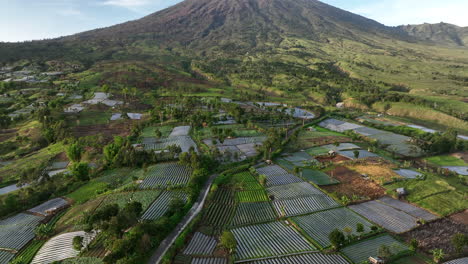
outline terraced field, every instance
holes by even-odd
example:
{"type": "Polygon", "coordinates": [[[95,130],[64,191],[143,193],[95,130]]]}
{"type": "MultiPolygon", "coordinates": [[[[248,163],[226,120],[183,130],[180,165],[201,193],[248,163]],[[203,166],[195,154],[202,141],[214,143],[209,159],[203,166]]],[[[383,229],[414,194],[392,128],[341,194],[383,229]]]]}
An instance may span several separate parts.
{"type": "Polygon", "coordinates": [[[195,233],[190,242],[183,252],[186,255],[203,255],[208,256],[212,255],[216,247],[217,243],[216,239],[212,237],[203,234],[203,233],[199,232],[195,233]]]}
{"type": "Polygon", "coordinates": [[[145,212],[141,218],[144,220],[155,220],[163,216],[169,209],[170,204],[172,200],[177,199],[181,199],[185,201],[187,201],[188,197],[188,194],[182,191],[164,191],[149,207],[145,212]]]}
{"type": "Polygon", "coordinates": [[[404,251],[408,250],[407,246],[396,240],[392,237],[388,235],[378,237],[374,238],[360,242],[344,248],[340,251],[344,254],[355,263],[360,263],[366,261],[371,256],[378,256],[378,252],[380,247],[384,245],[388,246],[392,254],[397,254],[404,251]]]}
{"type": "Polygon", "coordinates": [[[176,185],[185,185],[189,182],[190,178],[191,172],[187,167],[180,165],[176,163],[167,163],[165,164],[160,164],[153,166],[148,169],[148,172],[145,176],[145,178],[140,185],[143,188],[155,188],[171,186],[176,185]]]}
{"type": "Polygon", "coordinates": [[[252,224],[270,221],[275,220],[277,216],[274,211],[271,204],[268,202],[259,202],[257,203],[242,203],[238,205],[235,215],[232,221],[232,225],[237,226],[248,224],[252,224]]]}
{"type": "Polygon", "coordinates": [[[302,254],[284,257],[272,258],[261,260],[256,260],[245,262],[243,263],[254,264],[306,264],[304,263],[311,264],[347,264],[349,263],[345,258],[340,255],[336,254],[309,253],[307,254],[302,254]]]}
{"type": "Polygon", "coordinates": [[[316,249],[311,245],[294,229],[279,222],[269,223],[256,225],[237,228],[232,230],[238,244],[235,255],[238,260],[250,259],[271,256],[310,251],[316,249]]]}
{"type": "Polygon", "coordinates": [[[359,204],[348,207],[371,221],[377,224],[386,229],[396,233],[400,233],[408,231],[417,226],[417,221],[418,219],[408,214],[401,211],[397,210],[392,207],[376,201],[371,201],[359,204]]]}
{"type": "Polygon", "coordinates": [[[352,234],[356,235],[360,234],[356,230],[357,223],[361,223],[364,227],[364,233],[371,231],[372,223],[363,218],[346,208],[337,208],[308,215],[296,217],[292,218],[304,232],[308,234],[311,238],[318,242],[323,248],[330,246],[331,244],[328,238],[329,234],[335,229],[342,230],[347,227],[354,229],[352,234]]]}

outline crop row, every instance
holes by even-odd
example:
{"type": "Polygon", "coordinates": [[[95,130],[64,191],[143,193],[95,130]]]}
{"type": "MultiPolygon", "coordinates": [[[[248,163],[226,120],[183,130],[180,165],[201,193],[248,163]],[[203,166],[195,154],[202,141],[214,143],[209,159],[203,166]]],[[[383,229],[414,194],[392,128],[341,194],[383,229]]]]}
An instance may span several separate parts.
{"type": "Polygon", "coordinates": [[[277,217],[273,209],[271,204],[268,202],[258,202],[256,203],[240,203],[237,208],[235,215],[232,221],[232,225],[237,226],[241,225],[258,223],[270,221],[275,220],[277,217]]]}
{"type": "Polygon", "coordinates": [[[311,253],[307,254],[296,255],[283,257],[274,258],[259,260],[254,260],[245,263],[247,264],[305,264],[303,263],[312,264],[346,264],[350,263],[341,256],[342,255],[334,254],[311,253]]]}
{"type": "Polygon", "coordinates": [[[408,247],[400,242],[399,242],[392,237],[388,235],[382,236],[363,241],[349,246],[341,250],[343,254],[344,254],[355,263],[361,263],[368,260],[369,256],[377,257],[379,254],[379,250],[382,245],[386,246],[390,249],[392,256],[404,251],[408,250],[408,247]]]}
{"type": "Polygon", "coordinates": [[[176,185],[184,185],[188,183],[190,179],[191,171],[187,167],[183,166],[173,163],[157,165],[149,168],[147,175],[140,185],[143,188],[153,188],[161,186],[176,185]]]}
{"type": "Polygon", "coordinates": [[[350,206],[350,210],[351,209],[362,215],[368,219],[384,228],[396,233],[400,233],[408,231],[417,226],[417,219],[414,217],[402,211],[397,210],[392,207],[376,201],[367,202],[350,206]]]}
{"type": "Polygon", "coordinates": [[[21,213],[11,217],[0,221],[0,248],[5,248],[19,250],[23,248],[28,242],[32,240],[35,236],[34,230],[44,218],[42,217],[21,213]]]}
{"type": "Polygon", "coordinates": [[[193,258],[191,262],[191,264],[226,264],[228,263],[226,259],[222,258],[193,258]]]}
{"type": "Polygon", "coordinates": [[[232,230],[238,244],[236,252],[236,260],[248,259],[287,254],[314,250],[314,247],[307,242],[296,230],[279,222],[268,223],[237,228],[232,230]]]}
{"type": "Polygon", "coordinates": [[[50,200],[38,206],[28,210],[29,212],[36,213],[41,215],[46,216],[48,215],[50,211],[62,208],[68,205],[68,201],[62,198],[57,198],[50,200]]]}
{"type": "Polygon", "coordinates": [[[186,248],[183,253],[186,255],[203,255],[208,256],[212,254],[216,248],[217,242],[215,238],[211,237],[199,232],[196,232],[192,238],[189,244],[186,248]]]}
{"type": "Polygon", "coordinates": [[[32,261],[31,264],[36,264],[51,263],[74,257],[75,257],[80,253],[73,247],[73,239],[78,236],[83,237],[83,246],[85,247],[95,238],[96,234],[95,232],[90,233],[86,233],[83,231],[76,231],[78,232],[65,233],[52,238],[44,244],[32,261]]]}
{"type": "Polygon", "coordinates": [[[0,251],[0,264],[6,264],[10,263],[10,259],[11,261],[14,257],[14,254],[9,252],[4,251],[0,251]]]}
{"type": "Polygon", "coordinates": [[[324,193],[310,184],[305,182],[298,182],[300,183],[295,183],[284,185],[279,186],[275,186],[267,188],[267,191],[269,195],[274,197],[275,200],[291,199],[296,198],[305,197],[313,195],[325,195],[324,193]]]}
{"type": "Polygon", "coordinates": [[[427,221],[429,221],[437,219],[437,216],[432,214],[429,212],[423,209],[407,203],[394,199],[390,197],[386,196],[379,199],[378,201],[383,203],[396,209],[405,212],[410,215],[419,219],[423,219],[427,221]]]}
{"type": "Polygon", "coordinates": [[[203,221],[205,225],[210,226],[217,227],[228,226],[235,212],[237,206],[233,205],[216,203],[210,203],[205,210],[204,219],[203,221]]]}
{"type": "Polygon", "coordinates": [[[283,200],[274,200],[273,204],[276,211],[279,216],[293,216],[305,214],[333,208],[341,206],[331,198],[324,194],[322,195],[315,195],[307,197],[283,200]]]}
{"type": "Polygon", "coordinates": [[[363,233],[369,232],[372,224],[365,219],[359,216],[347,208],[338,208],[324,211],[323,211],[304,216],[294,217],[293,219],[299,226],[302,229],[311,237],[315,240],[323,247],[328,247],[330,243],[328,236],[335,228],[342,231],[346,228],[351,228],[351,234],[357,235],[357,225],[358,223],[362,224],[364,228],[363,233]]]}
{"type": "Polygon", "coordinates": [[[141,218],[144,220],[155,220],[163,216],[171,208],[169,208],[172,201],[176,199],[182,199],[183,201],[187,201],[188,197],[187,193],[180,191],[164,191],[149,207],[145,212],[141,218]]]}
{"type": "Polygon", "coordinates": [[[269,200],[264,190],[262,189],[258,189],[260,190],[246,191],[242,191],[236,192],[236,197],[239,202],[256,202],[269,201],[269,200]]]}
{"type": "Polygon", "coordinates": [[[267,176],[284,175],[289,174],[288,172],[279,166],[277,165],[269,165],[271,166],[267,166],[256,169],[258,174],[267,176]]]}

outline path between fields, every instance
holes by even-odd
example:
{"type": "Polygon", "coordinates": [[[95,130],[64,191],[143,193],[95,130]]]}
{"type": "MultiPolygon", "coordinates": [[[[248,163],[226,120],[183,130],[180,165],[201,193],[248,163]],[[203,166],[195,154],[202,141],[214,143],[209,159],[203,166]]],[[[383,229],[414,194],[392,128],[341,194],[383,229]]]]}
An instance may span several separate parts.
{"type": "Polygon", "coordinates": [[[220,174],[213,174],[207,181],[201,191],[199,197],[190,210],[180,223],[176,227],[160,244],[158,248],[156,249],[147,264],[159,264],[166,253],[178,237],[188,225],[202,210],[205,202],[210,190],[212,184],[214,180],[220,174]]]}

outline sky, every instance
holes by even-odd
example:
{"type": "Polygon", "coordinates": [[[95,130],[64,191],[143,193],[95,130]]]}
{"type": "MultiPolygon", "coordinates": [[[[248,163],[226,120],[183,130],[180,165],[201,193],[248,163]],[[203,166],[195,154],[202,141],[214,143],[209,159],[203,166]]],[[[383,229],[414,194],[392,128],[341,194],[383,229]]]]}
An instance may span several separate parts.
{"type": "MultiPolygon", "coordinates": [[[[97,28],[109,26],[140,18],[147,15],[180,2],[182,0],[0,0],[0,41],[7,42],[34,40],[59,37],[97,28]]],[[[461,26],[468,26],[468,16],[466,12],[468,5],[468,0],[337,0],[321,0],[324,2],[349,11],[375,20],[389,26],[395,26],[405,24],[438,23],[443,21],[461,26]]]]}

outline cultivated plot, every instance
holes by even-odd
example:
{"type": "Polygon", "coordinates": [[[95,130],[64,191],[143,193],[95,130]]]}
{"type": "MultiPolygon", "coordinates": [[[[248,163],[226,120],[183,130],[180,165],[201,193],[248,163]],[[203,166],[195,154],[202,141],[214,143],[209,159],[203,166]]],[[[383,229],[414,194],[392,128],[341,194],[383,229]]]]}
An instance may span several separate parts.
{"type": "Polygon", "coordinates": [[[212,237],[199,232],[196,232],[190,241],[190,242],[186,248],[183,252],[183,254],[188,255],[203,255],[208,256],[212,255],[216,247],[217,243],[216,239],[212,237]]]}
{"type": "Polygon", "coordinates": [[[311,196],[292,199],[282,200],[275,200],[272,202],[275,209],[278,215],[283,216],[294,216],[306,214],[323,210],[339,207],[340,205],[328,196],[323,194],[324,195],[311,195],[311,196]]]}
{"type": "Polygon", "coordinates": [[[236,212],[231,224],[234,226],[238,226],[248,224],[252,224],[265,222],[275,220],[277,217],[273,209],[272,205],[268,202],[258,202],[256,203],[240,203],[237,208],[236,212]]]}
{"type": "Polygon", "coordinates": [[[302,230],[307,233],[310,237],[316,241],[324,248],[330,246],[331,244],[328,238],[329,235],[335,228],[342,231],[346,228],[352,228],[352,235],[360,235],[357,231],[357,223],[363,224],[364,230],[362,233],[366,233],[371,231],[372,223],[363,218],[346,208],[337,208],[332,210],[323,211],[304,216],[294,217],[293,221],[297,223],[302,230]]]}
{"type": "Polygon", "coordinates": [[[410,230],[417,226],[417,221],[418,219],[402,211],[396,209],[388,205],[381,203],[377,201],[371,201],[359,204],[350,206],[349,208],[362,215],[368,219],[386,229],[396,233],[402,233],[410,230]]]}
{"type": "Polygon", "coordinates": [[[378,201],[390,206],[394,208],[402,211],[414,217],[428,221],[434,220],[438,218],[437,216],[423,209],[407,203],[394,199],[390,197],[386,196],[379,199],[378,201]]]}
{"type": "Polygon", "coordinates": [[[339,154],[350,159],[356,159],[355,152],[356,151],[358,151],[359,154],[357,158],[362,159],[362,158],[379,157],[378,155],[365,150],[356,150],[352,151],[338,151],[338,155],[339,154]]]}
{"type": "Polygon", "coordinates": [[[223,189],[219,189],[216,192],[212,202],[207,205],[204,211],[204,218],[203,223],[208,226],[213,226],[217,227],[230,225],[229,224],[236,210],[235,194],[231,190],[223,189]]]}
{"type": "Polygon", "coordinates": [[[191,171],[188,167],[180,165],[176,163],[168,163],[164,164],[159,164],[148,168],[148,172],[140,185],[143,188],[154,188],[171,186],[178,185],[184,185],[188,183],[190,179],[191,171]]]}
{"type": "Polygon", "coordinates": [[[237,228],[232,230],[238,244],[236,252],[236,259],[240,260],[257,258],[271,256],[302,252],[314,250],[315,248],[307,241],[294,229],[279,222],[268,223],[237,228]]]}
{"type": "Polygon", "coordinates": [[[309,253],[305,254],[301,254],[283,257],[263,259],[261,260],[254,260],[243,263],[254,264],[305,264],[303,263],[312,264],[347,264],[349,263],[345,258],[340,255],[336,254],[309,253]]]}
{"type": "Polygon", "coordinates": [[[222,258],[193,258],[191,262],[191,264],[226,264],[228,263],[226,259],[222,258]]]}
{"type": "Polygon", "coordinates": [[[318,185],[331,185],[339,183],[339,181],[330,177],[330,176],[323,172],[315,170],[309,169],[303,169],[301,176],[308,181],[312,182],[318,185]]]}
{"type": "Polygon", "coordinates": [[[15,255],[12,253],[4,251],[0,251],[0,264],[6,264],[10,263],[10,262],[14,257],[15,255]]]}
{"type": "Polygon", "coordinates": [[[297,198],[310,196],[315,195],[325,195],[324,193],[310,184],[306,182],[298,182],[300,183],[295,183],[278,186],[274,186],[267,188],[268,195],[276,200],[280,200],[297,198]]]}
{"type": "Polygon", "coordinates": [[[463,258],[457,259],[451,261],[445,262],[443,263],[446,264],[468,264],[468,257],[463,258]]]}
{"type": "Polygon", "coordinates": [[[394,170],[397,174],[407,179],[415,179],[420,176],[422,175],[422,174],[416,171],[408,169],[396,169],[398,170],[394,170]]]}
{"type": "Polygon", "coordinates": [[[163,216],[169,209],[171,202],[176,199],[180,199],[186,202],[188,198],[188,194],[182,191],[164,191],[149,207],[145,212],[141,218],[144,220],[155,220],[163,216]]]}
{"type": "Polygon", "coordinates": [[[40,223],[44,218],[44,217],[21,213],[14,216],[0,221],[0,248],[19,250],[21,249],[30,241],[35,238],[35,229],[40,223]]]}
{"type": "Polygon", "coordinates": [[[57,198],[50,200],[38,206],[28,210],[29,212],[39,214],[43,216],[47,216],[52,213],[62,208],[66,207],[69,203],[68,201],[62,198],[57,198]]]}
{"type": "Polygon", "coordinates": [[[374,238],[360,242],[344,248],[340,251],[344,254],[355,263],[361,263],[368,260],[369,256],[377,257],[379,254],[379,248],[383,245],[387,246],[390,250],[393,256],[394,255],[404,251],[408,250],[407,246],[396,240],[392,237],[388,235],[378,237],[374,238]]]}
{"type": "Polygon", "coordinates": [[[93,239],[95,238],[96,234],[95,232],[87,233],[83,231],[77,231],[79,232],[74,232],[62,234],[52,238],[43,245],[34,258],[30,264],[37,264],[52,263],[66,259],[71,258],[78,256],[79,252],[74,248],[73,243],[73,239],[78,236],[83,238],[83,246],[85,247],[90,244],[93,239]]]}

